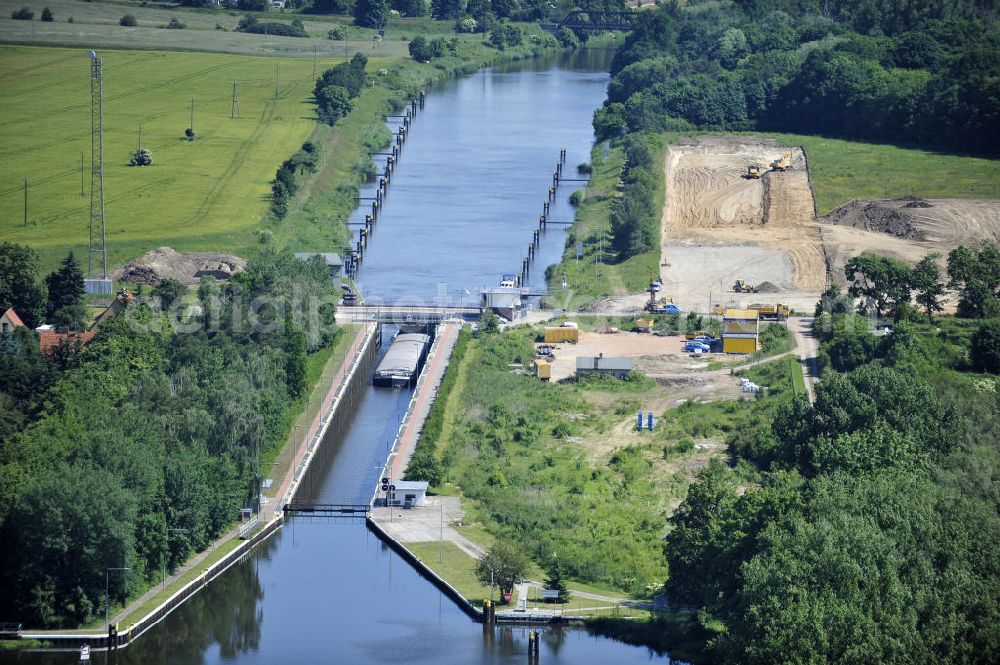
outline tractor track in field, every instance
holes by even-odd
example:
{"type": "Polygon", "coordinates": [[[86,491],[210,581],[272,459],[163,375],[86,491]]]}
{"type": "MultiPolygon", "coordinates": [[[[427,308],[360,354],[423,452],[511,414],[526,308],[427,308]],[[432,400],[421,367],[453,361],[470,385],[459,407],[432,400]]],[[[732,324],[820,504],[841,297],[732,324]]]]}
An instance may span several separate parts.
{"type": "Polygon", "coordinates": [[[276,109],[274,101],[270,101],[265,104],[265,108],[254,130],[234,153],[225,171],[215,179],[213,186],[195,212],[189,219],[188,223],[193,225],[203,221],[209,211],[216,203],[243,164],[247,155],[254,149],[274,115],[276,109]]]}

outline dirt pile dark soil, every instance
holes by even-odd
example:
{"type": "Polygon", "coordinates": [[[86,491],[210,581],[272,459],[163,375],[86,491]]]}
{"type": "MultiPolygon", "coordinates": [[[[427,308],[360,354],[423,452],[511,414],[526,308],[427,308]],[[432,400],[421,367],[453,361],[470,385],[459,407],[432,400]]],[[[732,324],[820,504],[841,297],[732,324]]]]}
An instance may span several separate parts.
{"type": "Polygon", "coordinates": [[[762,293],[778,293],[781,289],[770,281],[765,281],[760,283],[757,287],[757,292],[762,293]]]}
{"type": "Polygon", "coordinates": [[[923,240],[925,235],[914,222],[912,209],[933,207],[928,203],[918,199],[898,199],[896,200],[872,201],[854,200],[835,209],[819,220],[829,223],[853,227],[869,231],[885,233],[902,239],[923,240]]]}

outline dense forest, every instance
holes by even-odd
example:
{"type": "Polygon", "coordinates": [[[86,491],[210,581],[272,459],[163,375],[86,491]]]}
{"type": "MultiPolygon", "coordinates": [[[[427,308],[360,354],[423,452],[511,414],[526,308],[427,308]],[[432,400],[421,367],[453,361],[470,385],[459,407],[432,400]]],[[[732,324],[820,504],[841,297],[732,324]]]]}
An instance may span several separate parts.
{"type": "Polygon", "coordinates": [[[614,58],[608,97],[593,122],[598,136],[604,139],[628,131],[704,128],[737,130],[758,129],[817,134],[856,139],[935,146],[945,149],[995,154],[1000,150],[1000,47],[996,2],[965,0],[847,0],[839,3],[814,0],[716,0],[667,4],[639,23],[614,58]]]}
{"type": "Polygon", "coordinates": [[[119,315],[106,321],[86,347],[55,357],[40,353],[38,339],[28,327],[3,333],[0,344],[0,536],[4,543],[0,566],[0,614],[34,626],[74,626],[103,614],[106,569],[131,568],[108,578],[112,603],[123,601],[159,579],[161,567],[174,568],[235,522],[242,507],[253,507],[258,497],[261,459],[285,438],[298,396],[304,391],[307,355],[330,343],[335,335],[333,318],[336,296],[325,265],[319,258],[303,263],[286,254],[264,252],[224,285],[206,277],[197,289],[201,311],[185,317],[184,287],[155,289],[156,298],[140,298],[119,315]]]}

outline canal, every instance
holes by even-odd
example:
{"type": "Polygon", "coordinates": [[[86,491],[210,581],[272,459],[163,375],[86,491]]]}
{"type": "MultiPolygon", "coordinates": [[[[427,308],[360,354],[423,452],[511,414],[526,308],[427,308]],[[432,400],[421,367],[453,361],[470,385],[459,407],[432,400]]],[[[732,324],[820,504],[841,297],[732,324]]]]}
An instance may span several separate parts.
{"type": "MultiPolygon", "coordinates": [[[[504,66],[442,84],[429,91],[426,107],[414,122],[358,280],[367,299],[454,299],[479,287],[497,285],[502,272],[515,272],[532,236],[560,149],[567,148],[566,177],[575,177],[576,164],[587,161],[592,140],[590,118],[605,96],[609,54],[584,50],[577,54],[504,66]]],[[[470,620],[458,607],[369,532],[362,521],[295,517],[274,536],[113,659],[122,664],[181,663],[400,663],[429,665],[527,663],[527,629],[519,627],[486,628],[470,620]]],[[[308,492],[315,500],[368,499],[409,398],[408,392],[368,387],[339,438],[328,445],[308,492]]],[[[580,665],[669,661],[644,649],[589,635],[583,629],[544,628],[539,663],[580,665]]],[[[540,285],[546,264],[557,260],[565,243],[564,226],[548,230],[529,281],[540,285]]],[[[14,654],[17,662],[75,662],[72,654],[14,654]]],[[[573,188],[564,184],[551,217],[569,219],[573,214],[566,201],[573,188]]]]}

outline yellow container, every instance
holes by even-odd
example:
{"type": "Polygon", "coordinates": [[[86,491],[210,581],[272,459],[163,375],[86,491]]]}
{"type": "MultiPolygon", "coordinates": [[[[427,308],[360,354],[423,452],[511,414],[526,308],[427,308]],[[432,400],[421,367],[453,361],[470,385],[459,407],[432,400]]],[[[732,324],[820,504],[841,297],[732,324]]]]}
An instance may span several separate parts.
{"type": "Polygon", "coordinates": [[[551,364],[546,362],[538,362],[536,365],[536,372],[537,376],[540,380],[547,381],[551,379],[551,364]]]}
{"type": "Polygon", "coordinates": [[[579,329],[570,327],[546,327],[544,330],[544,339],[545,343],[561,343],[566,342],[577,343],[579,340],[579,329]]]}
{"type": "Polygon", "coordinates": [[[639,318],[636,323],[637,329],[646,332],[651,331],[654,325],[654,320],[650,318],[639,318]]]}
{"type": "Polygon", "coordinates": [[[743,338],[736,338],[723,336],[723,353],[733,353],[748,354],[753,353],[757,350],[755,337],[743,338]]]}

